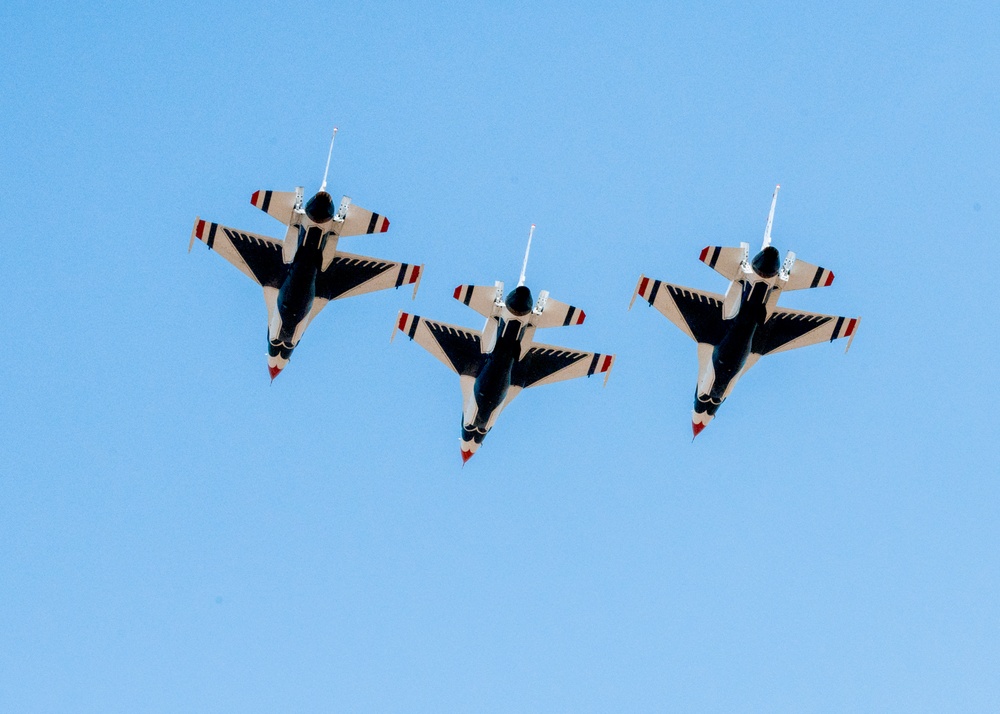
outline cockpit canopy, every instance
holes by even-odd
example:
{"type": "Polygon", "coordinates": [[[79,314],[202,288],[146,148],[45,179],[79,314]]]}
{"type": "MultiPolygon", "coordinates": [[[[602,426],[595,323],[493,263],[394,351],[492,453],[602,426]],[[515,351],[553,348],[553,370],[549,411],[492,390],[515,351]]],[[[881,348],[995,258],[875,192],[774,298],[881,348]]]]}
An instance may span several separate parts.
{"type": "Polygon", "coordinates": [[[322,224],[331,220],[334,217],[332,197],[326,191],[321,191],[316,194],[306,202],[305,211],[308,217],[316,224],[322,224]]]}
{"type": "Polygon", "coordinates": [[[526,315],[531,311],[533,304],[532,295],[527,287],[522,285],[517,287],[506,296],[505,303],[508,311],[515,316],[522,317],[526,315]]]}
{"type": "Polygon", "coordinates": [[[767,279],[773,278],[778,272],[780,266],[779,253],[777,249],[772,246],[768,246],[763,249],[753,258],[752,265],[753,271],[762,278],[767,279]]]}

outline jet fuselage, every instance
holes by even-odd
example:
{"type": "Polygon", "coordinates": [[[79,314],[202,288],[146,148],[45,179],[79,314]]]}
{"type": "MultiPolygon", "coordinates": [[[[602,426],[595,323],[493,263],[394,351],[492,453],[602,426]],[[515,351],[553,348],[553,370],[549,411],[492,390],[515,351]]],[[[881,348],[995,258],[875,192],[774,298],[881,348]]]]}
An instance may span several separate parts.
{"type": "Polygon", "coordinates": [[[532,297],[529,289],[523,285],[516,288],[507,295],[503,312],[497,317],[490,319],[496,321],[496,338],[492,348],[486,355],[481,368],[475,379],[472,391],[472,403],[466,404],[463,414],[462,439],[472,448],[473,442],[477,449],[505,404],[510,387],[513,368],[521,356],[523,339],[531,340],[534,330],[529,328],[529,317],[532,307],[532,297]]]}
{"type": "MultiPolygon", "coordinates": [[[[278,292],[275,306],[278,319],[269,325],[268,336],[268,353],[271,358],[281,358],[281,367],[288,361],[305,327],[303,323],[311,312],[316,294],[316,278],[322,267],[324,252],[331,233],[330,226],[323,226],[332,220],[332,201],[328,193],[319,192],[308,201],[300,221],[289,227],[297,232],[297,245],[294,256],[278,292]]],[[[273,378],[281,368],[273,364],[270,368],[273,378]]]]}
{"type": "Polygon", "coordinates": [[[510,386],[512,369],[520,354],[520,336],[522,325],[518,320],[507,320],[499,318],[498,337],[493,350],[486,358],[479,374],[476,378],[473,392],[478,408],[478,414],[474,422],[476,426],[486,426],[495,410],[503,404],[510,386]]]}
{"type": "Polygon", "coordinates": [[[768,306],[777,296],[773,294],[779,270],[779,254],[775,248],[768,246],[759,252],[751,263],[752,272],[741,278],[740,308],[737,314],[731,319],[725,336],[713,349],[711,359],[711,372],[700,376],[694,403],[695,414],[714,415],[746,366],[752,348],[755,332],[765,323],[768,306]]]}

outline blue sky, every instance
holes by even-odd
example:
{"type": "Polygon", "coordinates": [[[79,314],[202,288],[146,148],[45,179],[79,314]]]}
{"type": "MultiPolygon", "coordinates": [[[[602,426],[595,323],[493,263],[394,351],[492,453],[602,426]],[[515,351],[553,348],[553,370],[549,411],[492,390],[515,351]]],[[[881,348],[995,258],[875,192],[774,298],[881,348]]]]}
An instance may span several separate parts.
{"type": "Polygon", "coordinates": [[[0,9],[4,57],[0,83],[0,233],[7,244],[3,314],[8,346],[0,418],[0,709],[7,711],[984,711],[1000,698],[997,416],[998,325],[993,313],[998,214],[998,13],[993,3],[706,4],[309,4],[42,5],[14,0],[0,9]],[[785,307],[864,317],[850,354],[829,344],[763,359],[694,444],[690,443],[695,345],[652,309],[625,310],[639,274],[721,292],[725,281],[696,260],[703,245],[760,241],[773,185],[781,182],[774,245],[837,273],[832,288],[785,295],[785,307]],[[340,126],[329,186],[393,221],[387,235],[344,239],[344,250],[427,265],[416,302],[403,289],[334,303],[312,325],[286,372],[269,386],[265,358],[265,309],[257,286],[201,245],[185,253],[194,216],[277,236],[279,226],[248,203],[255,189],[318,188],[331,126],[340,126]],[[450,298],[455,284],[516,281],[529,223],[538,224],[527,284],[587,310],[585,326],[540,334],[546,342],[618,354],[608,387],[583,379],[525,393],[505,412],[476,458],[460,468],[458,380],[416,345],[388,339],[398,309],[478,328],[482,319],[450,298]]]}

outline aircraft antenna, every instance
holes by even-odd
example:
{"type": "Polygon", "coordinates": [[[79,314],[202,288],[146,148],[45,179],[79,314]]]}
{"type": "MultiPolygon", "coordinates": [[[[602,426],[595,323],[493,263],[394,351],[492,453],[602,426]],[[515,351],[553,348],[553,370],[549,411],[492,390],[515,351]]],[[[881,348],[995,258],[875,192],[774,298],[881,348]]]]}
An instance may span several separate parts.
{"type": "Polygon", "coordinates": [[[778,192],[780,188],[780,184],[776,186],[773,195],[769,213],[766,225],[762,247],[762,249],[771,245],[771,232],[775,208],[778,192]]]}
{"type": "Polygon", "coordinates": [[[519,288],[524,285],[526,277],[525,273],[531,246],[532,237],[536,227],[535,224],[531,224],[527,246],[518,285],[519,288]]]}
{"type": "Polygon", "coordinates": [[[324,173],[324,178],[319,192],[324,192],[326,188],[328,175],[332,154],[333,147],[338,128],[334,127],[330,144],[326,166],[324,173]]]}

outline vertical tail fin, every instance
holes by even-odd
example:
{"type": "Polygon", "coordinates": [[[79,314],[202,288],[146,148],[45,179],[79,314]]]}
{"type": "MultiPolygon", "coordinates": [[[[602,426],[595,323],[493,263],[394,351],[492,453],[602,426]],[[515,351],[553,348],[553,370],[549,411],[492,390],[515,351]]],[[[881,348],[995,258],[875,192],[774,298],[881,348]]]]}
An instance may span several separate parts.
{"type": "Polygon", "coordinates": [[[765,229],[762,248],[767,248],[771,243],[771,232],[777,197],[780,185],[776,185],[773,195],[769,213],[765,229]]]}
{"type": "Polygon", "coordinates": [[[535,224],[531,224],[527,246],[523,264],[518,284],[518,288],[524,285],[526,278],[526,268],[530,251],[532,238],[536,227],[535,224]]]}
{"type": "Polygon", "coordinates": [[[330,144],[323,181],[320,188],[320,192],[325,192],[327,184],[328,173],[332,155],[332,151],[338,127],[334,127],[330,144]]]}

